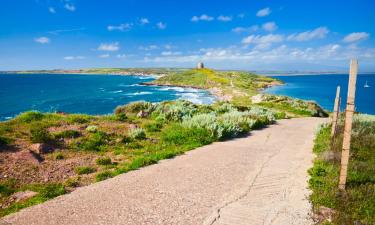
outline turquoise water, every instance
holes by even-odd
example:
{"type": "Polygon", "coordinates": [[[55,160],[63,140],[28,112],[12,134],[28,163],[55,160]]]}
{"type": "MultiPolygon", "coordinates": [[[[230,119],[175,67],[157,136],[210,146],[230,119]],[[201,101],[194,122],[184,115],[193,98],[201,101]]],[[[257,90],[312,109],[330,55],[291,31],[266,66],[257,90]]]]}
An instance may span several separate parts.
{"type": "MultiPolygon", "coordinates": [[[[313,100],[320,104],[324,109],[332,110],[337,86],[340,84],[342,100],[341,109],[345,109],[348,81],[348,75],[343,74],[339,75],[311,75],[289,76],[272,76],[285,82],[287,84],[280,86],[276,86],[265,90],[266,93],[289,96],[307,100],[313,100]]],[[[371,114],[375,114],[375,74],[359,74],[357,80],[356,97],[355,101],[356,111],[371,114]],[[365,88],[366,80],[370,87],[365,88]]]]}
{"type": "Polygon", "coordinates": [[[61,111],[71,113],[85,113],[94,115],[111,113],[116,106],[126,104],[130,102],[142,100],[153,102],[158,102],[166,100],[183,99],[189,100],[195,103],[212,103],[215,99],[208,92],[189,88],[142,86],[140,83],[153,80],[155,78],[140,76],[91,75],[67,75],[45,74],[0,74],[0,120],[4,120],[9,119],[22,112],[30,110],[36,110],[44,112],[48,112],[61,111]]]}

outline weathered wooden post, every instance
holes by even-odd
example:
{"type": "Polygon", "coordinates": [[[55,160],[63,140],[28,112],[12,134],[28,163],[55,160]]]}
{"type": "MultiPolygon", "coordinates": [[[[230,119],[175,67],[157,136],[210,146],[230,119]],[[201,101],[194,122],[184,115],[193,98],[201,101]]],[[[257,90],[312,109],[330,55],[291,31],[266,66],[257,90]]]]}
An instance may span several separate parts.
{"type": "Polygon", "coordinates": [[[340,102],[340,86],[337,86],[336,95],[336,97],[334,103],[333,115],[332,120],[332,124],[331,137],[333,137],[334,136],[336,132],[338,116],[339,112],[340,102]]]}
{"type": "Polygon", "coordinates": [[[355,98],[356,82],[357,77],[358,63],[356,59],[352,59],[350,65],[350,69],[348,89],[347,103],[345,115],[345,122],[343,142],[342,150],[341,163],[340,177],[339,182],[339,190],[345,190],[347,175],[348,166],[350,151],[351,134],[352,128],[352,123],[355,106],[354,105],[355,98]]]}

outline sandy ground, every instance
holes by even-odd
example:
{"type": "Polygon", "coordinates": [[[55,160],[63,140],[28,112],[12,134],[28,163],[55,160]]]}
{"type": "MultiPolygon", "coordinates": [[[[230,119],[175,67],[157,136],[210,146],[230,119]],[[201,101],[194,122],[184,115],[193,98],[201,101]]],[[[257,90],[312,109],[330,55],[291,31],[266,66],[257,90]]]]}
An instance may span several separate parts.
{"type": "Polygon", "coordinates": [[[311,224],[309,217],[310,207],[307,197],[309,193],[307,186],[307,169],[311,167],[313,157],[312,150],[314,134],[319,123],[325,122],[320,118],[297,118],[299,119],[282,120],[268,128],[252,132],[248,137],[217,143],[202,147],[170,160],[165,160],[157,164],[124,174],[108,180],[80,188],[70,194],[58,197],[45,203],[28,208],[0,220],[0,224],[72,225],[77,224],[181,224],[187,225],[210,224],[220,225],[227,224],[235,225],[246,224],[311,224]]]}

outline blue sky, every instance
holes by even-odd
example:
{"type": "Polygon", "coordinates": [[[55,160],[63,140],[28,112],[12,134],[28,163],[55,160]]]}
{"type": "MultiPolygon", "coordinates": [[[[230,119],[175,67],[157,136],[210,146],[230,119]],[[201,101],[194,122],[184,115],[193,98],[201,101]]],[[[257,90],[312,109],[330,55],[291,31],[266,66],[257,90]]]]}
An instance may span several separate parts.
{"type": "Polygon", "coordinates": [[[203,61],[208,67],[220,69],[273,70],[332,70],[346,70],[350,58],[358,57],[361,71],[375,71],[375,0],[316,0],[312,1],[250,0],[157,0],[12,0],[2,0],[0,10],[0,70],[8,70],[104,67],[192,67],[199,61],[203,61]]]}

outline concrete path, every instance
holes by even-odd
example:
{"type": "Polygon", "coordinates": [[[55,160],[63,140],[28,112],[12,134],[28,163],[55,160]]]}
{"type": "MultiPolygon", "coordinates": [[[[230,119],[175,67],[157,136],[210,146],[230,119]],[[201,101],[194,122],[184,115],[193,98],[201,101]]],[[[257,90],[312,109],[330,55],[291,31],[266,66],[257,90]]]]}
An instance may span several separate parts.
{"type": "Polygon", "coordinates": [[[194,150],[173,159],[163,161],[158,164],[127,173],[105,181],[81,188],[71,193],[54,199],[45,203],[25,209],[18,213],[3,218],[0,224],[70,225],[95,224],[174,224],[194,225],[205,224],[223,225],[260,224],[311,224],[309,217],[310,206],[307,199],[309,192],[307,188],[307,175],[306,170],[311,167],[313,156],[311,151],[316,127],[325,119],[313,118],[298,118],[300,119],[282,120],[276,124],[261,130],[252,132],[250,136],[229,141],[217,143],[194,150]]]}

